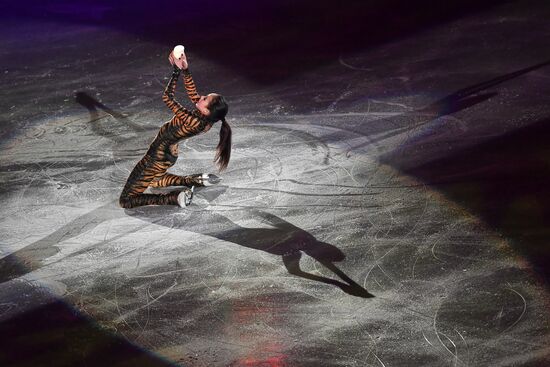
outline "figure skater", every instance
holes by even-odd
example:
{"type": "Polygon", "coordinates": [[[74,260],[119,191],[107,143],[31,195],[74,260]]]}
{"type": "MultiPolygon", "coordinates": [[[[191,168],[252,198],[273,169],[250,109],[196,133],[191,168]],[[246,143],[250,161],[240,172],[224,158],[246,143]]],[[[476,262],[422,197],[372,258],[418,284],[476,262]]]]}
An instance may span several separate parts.
{"type": "Polygon", "coordinates": [[[223,96],[212,92],[205,97],[198,94],[190,72],[185,54],[176,59],[171,51],[169,58],[173,71],[162,98],[165,103],[175,114],[170,121],[163,124],[145,155],[136,165],[128,178],[119,200],[120,207],[129,208],[147,205],[178,205],[183,208],[191,203],[195,186],[209,186],[219,182],[220,178],[215,175],[206,173],[181,176],[167,173],[168,168],[174,165],[178,157],[178,145],[180,141],[210,130],[214,123],[221,120],[220,138],[217,147],[214,161],[218,165],[219,171],[225,170],[229,162],[231,151],[231,129],[225,118],[228,111],[228,106],[223,96]],[[189,97],[196,107],[191,112],[174,99],[174,94],[176,83],[182,70],[185,88],[189,97]],[[166,187],[168,186],[183,186],[182,189],[163,194],[145,194],[144,191],[149,187],[166,187]]]}

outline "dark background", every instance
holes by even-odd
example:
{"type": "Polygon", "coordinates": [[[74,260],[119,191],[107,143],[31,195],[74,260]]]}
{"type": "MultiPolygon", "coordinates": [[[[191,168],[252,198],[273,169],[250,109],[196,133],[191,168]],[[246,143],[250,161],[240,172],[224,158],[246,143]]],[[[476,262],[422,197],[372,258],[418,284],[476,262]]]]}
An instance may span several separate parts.
{"type": "Polygon", "coordinates": [[[503,1],[452,0],[437,2],[426,0],[411,1],[395,0],[319,1],[305,0],[257,1],[245,0],[232,2],[215,0],[197,1],[60,1],[34,1],[12,2],[4,6],[1,18],[36,18],[54,21],[99,25],[134,34],[169,45],[185,42],[185,46],[204,57],[221,60],[239,74],[248,77],[258,83],[272,83],[331,61],[341,54],[362,50],[390,40],[406,37],[429,27],[476,12],[484,10],[503,1]]]}

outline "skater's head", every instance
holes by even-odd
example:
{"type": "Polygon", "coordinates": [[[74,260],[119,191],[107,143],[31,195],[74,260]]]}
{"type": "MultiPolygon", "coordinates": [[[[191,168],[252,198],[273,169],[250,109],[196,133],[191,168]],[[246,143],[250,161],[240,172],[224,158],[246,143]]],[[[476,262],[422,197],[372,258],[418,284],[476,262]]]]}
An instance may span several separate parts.
{"type": "Polygon", "coordinates": [[[200,112],[204,115],[209,122],[214,123],[221,120],[222,124],[220,130],[220,139],[216,151],[215,161],[220,171],[224,170],[227,166],[230,160],[232,139],[232,132],[230,127],[225,118],[228,111],[228,105],[223,96],[215,93],[212,93],[206,96],[202,96],[200,100],[196,104],[196,105],[200,112]]]}
{"type": "Polygon", "coordinates": [[[211,93],[206,96],[201,96],[199,100],[196,104],[197,109],[205,116],[206,116],[207,120],[213,123],[218,121],[225,117],[228,111],[228,106],[223,96],[215,93],[211,93]]]}

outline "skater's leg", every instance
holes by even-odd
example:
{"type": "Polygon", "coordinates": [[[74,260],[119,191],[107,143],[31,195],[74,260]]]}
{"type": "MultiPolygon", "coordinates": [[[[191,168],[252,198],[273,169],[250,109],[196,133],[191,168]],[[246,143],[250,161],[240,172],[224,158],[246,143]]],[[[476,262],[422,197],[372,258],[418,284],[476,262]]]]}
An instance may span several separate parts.
{"type": "Polygon", "coordinates": [[[204,186],[200,178],[202,174],[183,176],[174,175],[167,172],[163,177],[150,183],[149,187],[157,187],[180,186],[189,186],[187,187],[196,186],[204,186]]]}
{"type": "Polygon", "coordinates": [[[173,191],[166,194],[142,194],[125,196],[121,196],[120,201],[120,205],[124,208],[132,208],[147,205],[179,205],[178,198],[181,191],[173,191]]]}
{"type": "Polygon", "coordinates": [[[135,167],[131,173],[121,194],[119,201],[120,206],[124,208],[132,208],[145,205],[179,205],[178,196],[181,191],[175,191],[165,194],[144,194],[144,192],[150,184],[154,181],[160,180],[165,174],[170,164],[163,164],[163,162],[154,161],[149,156],[145,156],[135,167]]]}
{"type": "Polygon", "coordinates": [[[205,186],[211,186],[216,184],[220,182],[221,178],[213,174],[202,173],[184,176],[180,176],[167,173],[162,177],[150,183],[150,187],[157,187],[180,186],[189,186],[187,187],[196,186],[200,187],[205,186]]]}

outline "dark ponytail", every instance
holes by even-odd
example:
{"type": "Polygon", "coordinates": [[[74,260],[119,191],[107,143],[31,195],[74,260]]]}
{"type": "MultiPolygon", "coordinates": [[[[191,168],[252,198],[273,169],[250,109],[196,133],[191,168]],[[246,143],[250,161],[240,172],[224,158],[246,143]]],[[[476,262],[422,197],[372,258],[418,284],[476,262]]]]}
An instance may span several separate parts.
{"type": "Polygon", "coordinates": [[[219,172],[225,170],[229,162],[231,154],[232,136],[232,132],[231,128],[224,118],[222,118],[222,123],[220,131],[220,139],[216,151],[215,161],[219,168],[219,172]]]}
{"type": "Polygon", "coordinates": [[[220,132],[220,139],[216,149],[216,153],[214,161],[218,166],[219,171],[225,170],[230,160],[232,139],[232,132],[228,123],[226,122],[225,117],[228,111],[228,106],[223,96],[217,94],[209,107],[210,114],[209,117],[210,122],[222,121],[220,132]]]}

